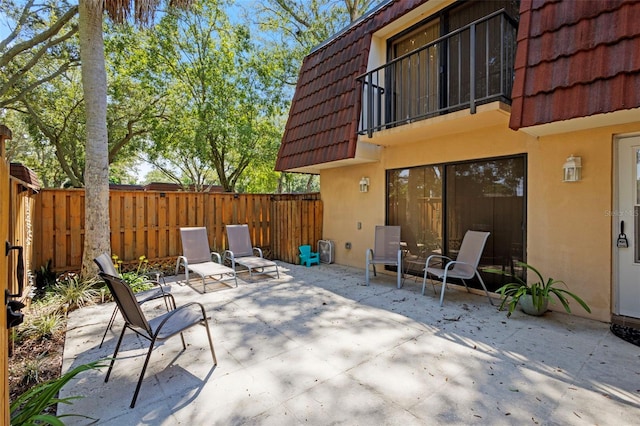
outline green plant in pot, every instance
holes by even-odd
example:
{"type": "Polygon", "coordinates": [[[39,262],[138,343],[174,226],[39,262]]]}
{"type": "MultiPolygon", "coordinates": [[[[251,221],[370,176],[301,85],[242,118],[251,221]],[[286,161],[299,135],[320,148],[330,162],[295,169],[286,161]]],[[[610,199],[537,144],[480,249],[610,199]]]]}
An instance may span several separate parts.
{"type": "Polygon", "coordinates": [[[545,313],[551,296],[555,295],[568,313],[571,313],[569,302],[569,297],[573,299],[589,313],[591,313],[589,306],[577,295],[560,286],[568,287],[564,281],[554,279],[550,277],[545,280],[540,272],[532,266],[523,262],[517,262],[517,266],[533,271],[537,275],[538,279],[535,283],[529,284],[520,277],[498,270],[492,269],[486,270],[486,272],[498,273],[512,278],[516,281],[507,283],[495,291],[502,296],[502,300],[499,310],[501,310],[507,305],[508,310],[507,317],[509,317],[519,304],[524,312],[533,315],[541,315],[545,313]]]}

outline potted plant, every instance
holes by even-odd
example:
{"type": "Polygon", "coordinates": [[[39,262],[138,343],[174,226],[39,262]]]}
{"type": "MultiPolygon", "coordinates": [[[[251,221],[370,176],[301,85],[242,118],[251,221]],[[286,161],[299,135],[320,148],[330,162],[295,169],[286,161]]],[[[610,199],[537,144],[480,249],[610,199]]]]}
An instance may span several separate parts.
{"type": "Polygon", "coordinates": [[[536,274],[539,280],[529,285],[526,281],[519,277],[499,270],[487,270],[487,272],[498,273],[514,278],[515,282],[507,283],[495,291],[502,296],[502,300],[499,310],[502,310],[508,301],[508,310],[507,317],[510,317],[512,313],[519,304],[524,312],[532,315],[543,315],[546,311],[551,295],[555,295],[568,313],[571,313],[568,297],[572,298],[589,313],[591,313],[589,306],[578,296],[564,288],[559,288],[560,285],[567,287],[565,282],[560,280],[556,280],[550,277],[546,281],[538,270],[529,264],[522,262],[517,262],[518,266],[531,270],[536,274]]]}

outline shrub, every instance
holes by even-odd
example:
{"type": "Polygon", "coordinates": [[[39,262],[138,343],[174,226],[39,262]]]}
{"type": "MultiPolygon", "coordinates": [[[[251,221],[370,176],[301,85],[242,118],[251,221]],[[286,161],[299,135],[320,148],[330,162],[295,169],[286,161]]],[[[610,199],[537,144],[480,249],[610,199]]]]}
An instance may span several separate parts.
{"type": "Polygon", "coordinates": [[[149,260],[143,255],[138,258],[138,264],[136,269],[131,271],[125,272],[122,271],[122,266],[123,262],[119,259],[117,255],[113,255],[114,264],[122,279],[127,282],[135,293],[148,289],[154,286],[154,282],[149,281],[148,268],[149,260]]]}
{"type": "Polygon", "coordinates": [[[100,281],[96,278],[82,280],[77,274],[68,274],[57,282],[52,288],[51,297],[55,298],[58,304],[66,311],[70,311],[93,304],[100,298],[101,293],[99,289],[100,281]]]}

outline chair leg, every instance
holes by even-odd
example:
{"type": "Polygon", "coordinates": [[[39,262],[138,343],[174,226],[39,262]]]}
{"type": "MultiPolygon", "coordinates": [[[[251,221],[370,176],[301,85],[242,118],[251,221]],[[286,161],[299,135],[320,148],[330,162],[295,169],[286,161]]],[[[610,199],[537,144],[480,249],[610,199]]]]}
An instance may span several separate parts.
{"type": "Polygon", "coordinates": [[[440,307],[442,307],[443,306],[444,296],[446,288],[446,281],[447,279],[446,274],[443,278],[441,291],[440,300],[440,307]]]}
{"type": "Polygon", "coordinates": [[[366,262],[365,277],[365,285],[368,286],[369,286],[370,272],[370,265],[368,261],[366,262]]]}
{"type": "Polygon", "coordinates": [[[118,307],[116,306],[113,311],[110,319],[106,328],[99,346],[99,348],[101,348],[106,337],[107,332],[112,328],[116,316],[118,311],[118,307]]]}
{"type": "Polygon", "coordinates": [[[203,322],[204,327],[205,327],[209,343],[210,348],[212,355],[214,366],[217,366],[217,358],[214,349],[212,339],[209,328],[208,323],[208,322],[205,315],[203,322]]]}
{"type": "Polygon", "coordinates": [[[130,408],[134,408],[141,386],[150,358],[155,342],[155,337],[150,343],[149,349],[141,372],[130,406],[130,408]]]}
{"type": "Polygon", "coordinates": [[[105,383],[108,382],[109,377],[115,362],[117,355],[127,327],[125,326],[122,331],[119,338],[112,358],[107,373],[105,377],[105,383]]]}
{"type": "MultiPolygon", "coordinates": [[[[422,291],[422,295],[424,295],[425,290],[426,286],[426,282],[428,278],[428,273],[426,269],[426,267],[424,271],[423,282],[422,291]]],[[[437,294],[435,289],[435,285],[433,282],[433,280],[431,280],[432,288],[435,296],[435,294],[437,294]]]]}
{"type": "Polygon", "coordinates": [[[493,302],[485,285],[478,271],[476,269],[476,274],[485,292],[485,293],[488,298],[491,305],[494,306],[493,302]]]}
{"type": "Polygon", "coordinates": [[[402,251],[398,250],[397,261],[397,288],[399,289],[401,288],[403,283],[402,279],[403,275],[403,268],[402,251]]]}

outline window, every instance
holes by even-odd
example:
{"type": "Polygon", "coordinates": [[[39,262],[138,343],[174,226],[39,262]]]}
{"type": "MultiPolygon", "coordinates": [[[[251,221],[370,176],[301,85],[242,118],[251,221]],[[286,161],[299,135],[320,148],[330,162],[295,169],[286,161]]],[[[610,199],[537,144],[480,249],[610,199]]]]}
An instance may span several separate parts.
{"type": "MultiPolygon", "coordinates": [[[[443,254],[454,259],[466,230],[490,231],[491,235],[484,250],[480,265],[501,269],[507,272],[520,273],[515,262],[524,260],[526,199],[525,192],[525,156],[513,157],[407,168],[388,171],[388,200],[387,221],[389,225],[400,225],[402,229],[402,238],[408,252],[407,258],[419,260],[409,265],[410,273],[421,274],[421,263],[429,254],[443,254]]],[[[493,274],[482,274],[489,289],[494,290],[504,282],[504,277],[493,274]]]]}

